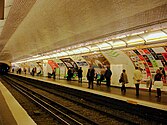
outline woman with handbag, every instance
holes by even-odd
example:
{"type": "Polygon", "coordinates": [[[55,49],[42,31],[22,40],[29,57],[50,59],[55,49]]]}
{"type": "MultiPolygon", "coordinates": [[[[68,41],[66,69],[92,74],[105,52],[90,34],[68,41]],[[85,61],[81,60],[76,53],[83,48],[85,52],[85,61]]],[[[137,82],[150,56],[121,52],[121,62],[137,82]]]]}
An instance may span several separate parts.
{"type": "Polygon", "coordinates": [[[126,93],[126,89],[125,84],[129,83],[128,82],[127,73],[126,75],[126,70],[125,69],[121,70],[123,71],[121,74],[119,82],[122,83],[121,91],[124,95],[126,93]]]}
{"type": "Polygon", "coordinates": [[[157,90],[157,96],[155,97],[159,97],[157,98],[161,97],[161,90],[163,86],[162,76],[163,76],[161,72],[160,73],[160,69],[157,69],[156,74],[154,77],[154,86],[157,90]]]}

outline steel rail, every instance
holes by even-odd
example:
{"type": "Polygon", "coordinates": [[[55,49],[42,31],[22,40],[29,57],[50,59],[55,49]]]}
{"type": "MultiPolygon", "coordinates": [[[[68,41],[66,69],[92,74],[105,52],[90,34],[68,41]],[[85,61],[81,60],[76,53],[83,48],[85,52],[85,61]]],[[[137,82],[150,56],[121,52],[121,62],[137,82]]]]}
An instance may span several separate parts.
{"type": "Polygon", "coordinates": [[[80,118],[84,119],[86,121],[92,125],[97,125],[97,123],[91,120],[90,119],[83,116],[70,109],[67,108],[58,103],[51,100],[46,97],[35,92],[27,88],[22,85],[19,84],[19,86],[16,81],[14,81],[10,78],[7,78],[11,81],[15,82],[14,84],[16,85],[13,85],[10,83],[12,86],[23,93],[25,93],[26,96],[27,94],[29,98],[34,101],[39,105],[42,107],[54,116],[55,116],[61,119],[62,120],[63,120],[63,123],[65,121],[65,124],[71,125],[70,124],[60,117],[58,115],[54,115],[56,114],[52,111],[55,111],[61,114],[77,125],[82,125],[84,124],[80,122],[73,118],[67,114],[61,111],[53,106],[52,106],[53,104],[60,108],[60,107],[64,109],[64,110],[68,110],[66,111],[71,113],[69,114],[73,114],[80,118]],[[46,101],[43,100],[45,99],[46,101]],[[48,103],[49,102],[51,103],[48,103]]]}
{"type": "MultiPolygon", "coordinates": [[[[113,119],[117,120],[130,124],[135,124],[133,125],[138,124],[134,121],[132,121],[126,118],[122,117],[119,116],[119,115],[106,112],[105,112],[102,110],[96,108],[87,104],[84,104],[80,102],[70,98],[66,96],[61,95],[54,92],[52,92],[48,90],[47,90],[44,88],[36,84],[34,85],[35,84],[31,84],[28,82],[20,79],[16,79],[20,81],[36,87],[43,90],[49,92],[47,93],[56,94],[58,96],[59,96],[72,102],[74,102],[74,103],[86,108],[90,109],[105,115],[110,117],[111,118],[115,118],[113,119]]],[[[88,100],[86,101],[91,101],[91,103],[94,103],[92,101],[95,99],[90,99],[92,100],[88,100]]],[[[98,101],[96,101],[96,104],[98,104],[98,101]]],[[[71,94],[74,96],[74,95],[77,96],[75,94],[71,94]]],[[[81,94],[80,96],[82,96],[81,94]]]]}

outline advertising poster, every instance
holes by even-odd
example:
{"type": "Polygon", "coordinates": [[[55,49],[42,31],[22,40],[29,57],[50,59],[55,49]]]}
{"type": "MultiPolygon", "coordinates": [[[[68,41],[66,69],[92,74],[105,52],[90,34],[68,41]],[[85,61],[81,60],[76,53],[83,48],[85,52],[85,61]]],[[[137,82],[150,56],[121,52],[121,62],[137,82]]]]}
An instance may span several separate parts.
{"type": "Polygon", "coordinates": [[[158,64],[156,60],[151,60],[153,67],[158,67],[158,64]]]}
{"type": "Polygon", "coordinates": [[[164,58],[167,63],[167,53],[162,53],[162,55],[164,58]]]}
{"type": "Polygon", "coordinates": [[[144,51],[141,49],[138,50],[138,51],[141,55],[145,55],[144,51]]]}
{"type": "Polygon", "coordinates": [[[89,66],[85,59],[80,55],[73,55],[75,56],[71,56],[70,58],[75,61],[79,69],[81,67],[83,72],[82,73],[83,78],[82,76],[83,81],[84,80],[87,80],[87,76],[86,78],[87,74],[87,73],[89,66]]]}
{"type": "Polygon", "coordinates": [[[156,60],[156,61],[158,65],[158,67],[163,67],[163,65],[161,60],[156,60]]]}
{"type": "Polygon", "coordinates": [[[152,48],[148,48],[148,49],[153,57],[157,60],[159,59],[157,55],[153,49],[152,48]]]}
{"type": "Polygon", "coordinates": [[[138,55],[139,55],[141,54],[137,51],[139,50],[132,50],[138,55]]]}
{"type": "Polygon", "coordinates": [[[162,54],[160,53],[157,54],[158,57],[161,61],[163,65],[164,67],[166,62],[162,54]]]}
{"type": "Polygon", "coordinates": [[[66,66],[68,68],[72,68],[77,69],[78,67],[74,61],[70,58],[62,58],[64,59],[60,59],[66,66]]]}
{"type": "Polygon", "coordinates": [[[167,46],[164,46],[164,49],[167,53],[167,46]]]}
{"type": "Polygon", "coordinates": [[[82,56],[88,63],[88,64],[93,66],[95,68],[107,68],[105,67],[110,66],[110,64],[106,58],[100,53],[98,54],[94,54],[90,55],[82,56]]]}
{"type": "Polygon", "coordinates": [[[48,60],[48,64],[51,66],[52,70],[59,67],[57,63],[52,60],[48,60]]]}
{"type": "Polygon", "coordinates": [[[143,56],[145,59],[149,67],[153,67],[153,66],[150,60],[147,55],[143,55],[143,56]]]}
{"type": "Polygon", "coordinates": [[[166,52],[164,48],[162,47],[156,47],[158,48],[153,48],[154,52],[157,53],[162,53],[166,52]]]}
{"type": "Polygon", "coordinates": [[[36,62],[38,66],[42,69],[44,68],[41,66],[43,66],[43,62],[36,62]]]}
{"type": "Polygon", "coordinates": [[[161,67],[164,68],[166,63],[167,63],[167,46],[163,46],[165,47],[148,48],[136,50],[125,51],[125,52],[129,57],[135,66],[138,66],[142,68],[142,70],[144,66],[144,72],[143,70],[144,75],[146,73],[147,78],[149,76],[155,77],[154,76],[156,72],[157,68],[161,67]],[[143,66],[142,64],[143,62],[143,66]]]}
{"type": "Polygon", "coordinates": [[[78,66],[79,67],[83,67],[88,66],[88,64],[85,59],[81,56],[75,55],[76,56],[71,56],[71,59],[75,61],[78,66]]]}
{"type": "Polygon", "coordinates": [[[126,51],[125,53],[129,56],[131,56],[136,55],[134,51],[126,51]]]}
{"type": "Polygon", "coordinates": [[[146,55],[151,53],[149,51],[148,49],[147,49],[143,49],[143,50],[146,55]]]}
{"type": "Polygon", "coordinates": [[[147,74],[147,78],[148,77],[150,76],[151,78],[151,73],[149,68],[146,68],[145,70],[147,74]]]}
{"type": "Polygon", "coordinates": [[[72,72],[75,74],[77,74],[78,70],[78,67],[76,63],[70,58],[62,58],[64,59],[60,59],[66,66],[67,68],[71,68],[72,72]]]}
{"type": "Polygon", "coordinates": [[[64,63],[58,62],[60,63],[57,63],[59,67],[65,67],[64,63]]]}
{"type": "Polygon", "coordinates": [[[137,56],[141,59],[140,60],[144,61],[145,60],[143,56],[141,55],[137,56]]]}
{"type": "Polygon", "coordinates": [[[154,58],[151,54],[149,54],[147,55],[152,64],[153,67],[158,67],[158,64],[157,64],[155,59],[154,58]]]}

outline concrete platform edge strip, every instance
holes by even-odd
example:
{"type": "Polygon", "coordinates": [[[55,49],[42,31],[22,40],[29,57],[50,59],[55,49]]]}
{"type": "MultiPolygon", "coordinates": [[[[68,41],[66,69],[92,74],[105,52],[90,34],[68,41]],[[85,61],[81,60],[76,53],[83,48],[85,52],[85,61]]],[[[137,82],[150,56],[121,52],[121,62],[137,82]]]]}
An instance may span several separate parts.
{"type": "Polygon", "coordinates": [[[18,125],[24,125],[22,124],[27,125],[37,125],[27,113],[21,106],[17,101],[8,90],[0,81],[0,91],[2,92],[2,96],[3,95],[8,106],[16,121],[18,125]]]}

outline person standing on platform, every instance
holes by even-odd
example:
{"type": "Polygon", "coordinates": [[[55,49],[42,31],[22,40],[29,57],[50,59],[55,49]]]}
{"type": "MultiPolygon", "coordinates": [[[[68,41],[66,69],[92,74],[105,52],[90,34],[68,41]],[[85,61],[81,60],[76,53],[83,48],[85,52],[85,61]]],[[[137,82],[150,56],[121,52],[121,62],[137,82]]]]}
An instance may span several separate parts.
{"type": "Polygon", "coordinates": [[[167,83],[167,62],[165,63],[164,72],[165,72],[164,79],[164,83],[167,83]]]}
{"type": "Polygon", "coordinates": [[[67,81],[71,81],[72,70],[69,68],[67,74],[68,74],[67,79],[67,81]]]}
{"type": "Polygon", "coordinates": [[[94,67],[89,66],[91,67],[88,69],[87,76],[88,83],[88,87],[89,89],[91,85],[92,89],[93,89],[93,84],[95,72],[94,67]]]}
{"type": "Polygon", "coordinates": [[[147,88],[149,88],[149,92],[151,92],[152,84],[152,76],[148,76],[148,80],[146,82],[147,88]]]}
{"type": "Polygon", "coordinates": [[[26,76],[26,68],[24,68],[24,72],[26,76]]]}
{"type": "Polygon", "coordinates": [[[163,83],[162,79],[163,75],[160,70],[161,69],[157,69],[156,74],[154,77],[154,86],[157,90],[157,96],[155,97],[159,97],[157,98],[161,97],[161,90],[163,86],[163,83]]]}
{"type": "Polygon", "coordinates": [[[14,67],[12,70],[12,73],[14,73],[14,67]]]}
{"type": "Polygon", "coordinates": [[[139,68],[140,67],[135,67],[134,75],[133,80],[134,78],[134,82],[136,89],[136,96],[139,96],[139,86],[142,79],[142,73],[139,68]]]}
{"type": "Polygon", "coordinates": [[[81,66],[80,69],[78,71],[78,82],[81,83],[82,83],[82,73],[83,71],[81,66]]]}
{"type": "Polygon", "coordinates": [[[52,72],[53,78],[55,81],[56,73],[55,75],[55,70],[54,68],[52,72]]]}
{"type": "Polygon", "coordinates": [[[35,73],[35,69],[33,67],[32,71],[32,75],[33,77],[35,73]]]}
{"type": "Polygon", "coordinates": [[[106,71],[105,72],[104,77],[105,75],[106,81],[107,88],[108,87],[110,87],[111,82],[110,81],[112,73],[109,66],[108,66],[106,71]]]}
{"type": "Polygon", "coordinates": [[[125,84],[129,83],[128,82],[127,73],[126,75],[126,70],[124,68],[123,71],[121,74],[120,79],[121,84],[122,83],[121,91],[124,95],[126,93],[126,89],[125,84]]]}
{"type": "Polygon", "coordinates": [[[100,83],[100,77],[101,77],[100,73],[96,73],[95,77],[96,76],[97,85],[100,85],[101,81],[100,83]]]}

